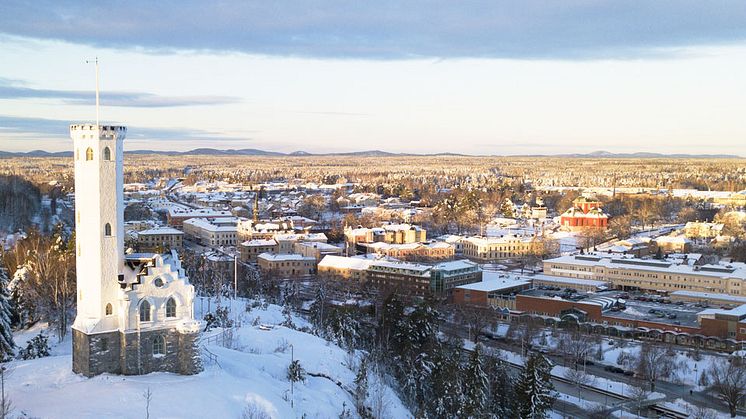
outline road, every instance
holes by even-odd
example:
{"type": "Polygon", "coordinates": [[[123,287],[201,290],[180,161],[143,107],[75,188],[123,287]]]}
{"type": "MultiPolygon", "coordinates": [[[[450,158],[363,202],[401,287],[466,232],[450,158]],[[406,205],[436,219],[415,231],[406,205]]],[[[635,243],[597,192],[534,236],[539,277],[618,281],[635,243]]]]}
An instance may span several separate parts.
{"type": "MultiPolygon", "coordinates": [[[[654,391],[664,394],[667,400],[673,400],[679,398],[695,405],[712,409],[724,413],[728,413],[727,407],[709,393],[693,391],[691,395],[688,391],[692,390],[692,386],[657,380],[654,391]]],[[[596,377],[638,386],[631,377],[607,371],[600,365],[585,365],[585,371],[589,374],[596,377]]],[[[487,340],[480,343],[488,347],[518,353],[522,352],[520,346],[504,341],[487,340]]],[[[453,323],[443,323],[440,329],[445,333],[458,336],[465,339],[471,339],[464,327],[453,323]]],[[[582,399],[604,404],[605,396],[599,393],[594,393],[589,390],[582,390],[582,399]]],[[[556,389],[563,393],[578,396],[577,388],[571,387],[567,393],[569,384],[553,380],[556,389]]],[[[566,361],[563,357],[546,353],[546,357],[556,365],[565,365],[566,361]]]]}

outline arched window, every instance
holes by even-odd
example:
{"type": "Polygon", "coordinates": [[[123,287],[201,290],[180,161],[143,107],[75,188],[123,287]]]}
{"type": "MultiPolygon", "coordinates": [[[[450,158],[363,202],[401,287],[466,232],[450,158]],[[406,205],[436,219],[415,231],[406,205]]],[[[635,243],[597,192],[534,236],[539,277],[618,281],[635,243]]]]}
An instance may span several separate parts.
{"type": "Polygon", "coordinates": [[[113,311],[113,307],[112,307],[111,303],[106,304],[105,313],[108,317],[108,315],[112,315],[113,311]]]}
{"type": "Polygon", "coordinates": [[[156,336],[153,340],[153,355],[165,355],[166,351],[166,347],[165,338],[162,336],[156,336]]]}
{"type": "Polygon", "coordinates": [[[151,321],[151,305],[147,300],[143,300],[141,304],[140,303],[139,314],[139,320],[142,322],[147,322],[151,321]]]}
{"type": "Polygon", "coordinates": [[[86,160],[89,161],[93,160],[93,149],[89,147],[86,151],[86,160]]]}
{"type": "Polygon", "coordinates": [[[109,223],[106,223],[104,227],[104,232],[105,236],[110,236],[112,235],[111,226],[109,223]]]}
{"type": "Polygon", "coordinates": [[[170,297],[167,301],[166,306],[166,317],[176,317],[176,303],[174,299],[170,297]]]}
{"type": "Polygon", "coordinates": [[[103,159],[109,161],[107,160],[111,160],[111,153],[109,147],[105,147],[103,151],[103,159]]]}

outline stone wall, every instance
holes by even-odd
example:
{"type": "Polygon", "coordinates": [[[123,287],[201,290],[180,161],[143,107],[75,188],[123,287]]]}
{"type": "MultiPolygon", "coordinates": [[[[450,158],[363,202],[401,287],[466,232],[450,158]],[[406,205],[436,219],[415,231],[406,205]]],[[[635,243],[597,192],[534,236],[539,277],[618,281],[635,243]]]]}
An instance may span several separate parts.
{"type": "Polygon", "coordinates": [[[125,333],[118,331],[88,335],[73,328],[73,372],[90,377],[103,373],[134,375],[146,374],[157,371],[161,371],[187,375],[196,374],[202,370],[200,354],[197,343],[198,333],[181,333],[174,328],[125,333]],[[165,354],[153,354],[154,340],[159,337],[165,337],[165,354]]]}
{"type": "Polygon", "coordinates": [[[73,371],[89,377],[104,373],[120,374],[120,332],[118,331],[88,335],[73,328],[73,371]]]}

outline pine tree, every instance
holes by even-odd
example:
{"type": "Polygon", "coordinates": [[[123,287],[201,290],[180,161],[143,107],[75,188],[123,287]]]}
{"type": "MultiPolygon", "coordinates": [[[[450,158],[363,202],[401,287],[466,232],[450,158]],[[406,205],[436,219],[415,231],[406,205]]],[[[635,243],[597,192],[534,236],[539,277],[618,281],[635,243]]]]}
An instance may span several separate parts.
{"type": "Polygon", "coordinates": [[[372,412],[366,405],[368,394],[368,382],[367,361],[364,357],[360,362],[360,366],[354,381],[355,385],[355,390],[354,394],[356,410],[361,418],[372,418],[372,412]]]}
{"type": "Polygon", "coordinates": [[[475,418],[482,417],[486,410],[489,390],[488,385],[488,378],[484,370],[483,365],[481,345],[477,344],[475,348],[470,355],[465,374],[465,390],[463,412],[463,416],[467,418],[475,418]]]}
{"type": "Polygon", "coordinates": [[[11,327],[11,320],[13,316],[13,311],[10,299],[10,293],[8,289],[9,281],[6,270],[0,267],[0,362],[4,361],[14,356],[15,344],[13,338],[11,327]]]}
{"type": "Polygon", "coordinates": [[[323,283],[319,283],[319,286],[316,291],[315,297],[310,309],[312,320],[318,329],[322,330],[324,329],[325,321],[324,312],[326,300],[326,292],[325,287],[323,283]]]}
{"type": "Polygon", "coordinates": [[[513,378],[504,361],[496,357],[491,356],[487,358],[486,369],[489,380],[490,395],[489,400],[488,411],[490,416],[499,419],[508,419],[514,417],[515,405],[515,393],[513,378]]]}
{"type": "Polygon", "coordinates": [[[543,419],[547,417],[548,410],[550,409],[556,397],[550,376],[551,366],[546,358],[540,354],[533,353],[529,356],[516,388],[517,410],[517,416],[523,419],[543,419]]]}
{"type": "Polygon", "coordinates": [[[461,372],[462,344],[463,342],[459,339],[453,339],[440,345],[434,352],[433,359],[433,370],[431,376],[431,383],[433,399],[431,410],[433,417],[457,417],[461,416],[461,409],[464,403],[463,387],[463,381],[461,372]]]}

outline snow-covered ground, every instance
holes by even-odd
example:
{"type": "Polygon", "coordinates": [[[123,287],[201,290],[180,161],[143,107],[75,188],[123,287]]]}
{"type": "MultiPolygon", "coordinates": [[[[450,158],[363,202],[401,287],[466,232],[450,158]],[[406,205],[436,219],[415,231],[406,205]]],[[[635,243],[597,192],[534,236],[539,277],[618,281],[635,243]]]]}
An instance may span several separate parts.
{"type": "MultiPolygon", "coordinates": [[[[701,375],[710,368],[713,362],[722,357],[722,355],[702,351],[699,360],[694,360],[692,351],[688,349],[674,349],[673,362],[675,366],[673,369],[672,376],[667,378],[667,381],[694,386],[698,388],[701,375]]],[[[636,342],[625,341],[623,347],[618,346],[620,339],[612,339],[617,344],[613,345],[609,344],[610,339],[604,339],[602,345],[604,358],[601,362],[608,365],[615,365],[627,369],[634,369],[629,365],[622,363],[624,356],[620,358],[620,354],[625,353],[632,358],[636,358],[639,354],[642,343],[636,342]]]]}
{"type": "MultiPolygon", "coordinates": [[[[265,308],[257,307],[241,314],[243,326],[235,332],[232,349],[214,345],[207,346],[217,357],[217,363],[206,364],[203,372],[194,376],[183,376],[167,373],[154,373],[142,376],[101,375],[90,379],[71,373],[70,338],[53,347],[53,356],[35,360],[10,362],[6,389],[19,415],[49,418],[141,418],[145,416],[146,401],[143,394],[149,388],[152,393],[150,417],[239,418],[246,407],[264,412],[272,418],[337,418],[345,407],[356,415],[351,394],[330,379],[306,376],[305,382],[296,383],[291,405],[290,384],[285,375],[293,354],[307,372],[324,374],[348,389],[354,389],[357,356],[351,356],[342,349],[318,337],[278,325],[285,320],[281,307],[270,305],[265,308]]],[[[411,416],[393,391],[371,374],[370,379],[369,404],[383,406],[382,418],[407,418],[411,416]]],[[[20,346],[39,331],[35,330],[16,334],[16,340],[20,346]]],[[[306,325],[304,320],[293,316],[293,323],[301,326],[306,325]]],[[[50,343],[54,344],[57,340],[51,336],[50,343]]]]}

